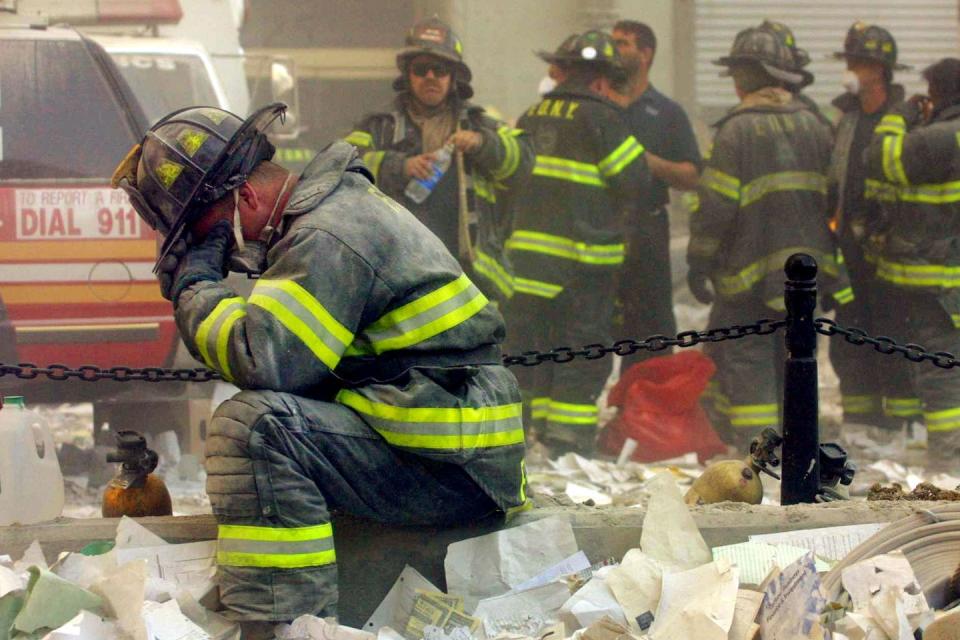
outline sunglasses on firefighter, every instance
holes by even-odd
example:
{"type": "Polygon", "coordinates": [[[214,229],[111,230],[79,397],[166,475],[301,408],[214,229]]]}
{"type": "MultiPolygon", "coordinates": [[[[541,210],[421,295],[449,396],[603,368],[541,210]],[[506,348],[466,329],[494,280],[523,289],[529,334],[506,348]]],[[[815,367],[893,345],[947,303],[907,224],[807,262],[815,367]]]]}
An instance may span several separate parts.
{"type": "Polygon", "coordinates": [[[419,77],[426,77],[431,70],[436,78],[449,76],[452,72],[452,65],[441,61],[420,61],[411,64],[411,70],[413,74],[419,77]]]}

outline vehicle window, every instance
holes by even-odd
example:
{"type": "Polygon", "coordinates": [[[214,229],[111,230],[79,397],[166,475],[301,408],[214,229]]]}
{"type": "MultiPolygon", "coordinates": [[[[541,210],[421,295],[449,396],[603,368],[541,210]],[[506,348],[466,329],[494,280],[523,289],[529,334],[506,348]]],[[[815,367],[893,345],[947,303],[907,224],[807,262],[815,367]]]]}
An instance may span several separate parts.
{"type": "Polygon", "coordinates": [[[151,124],[176,109],[198,105],[218,106],[218,101],[207,71],[201,58],[191,55],[142,54],[118,53],[110,52],[111,56],[119,68],[122,75],[140,102],[151,124]]]}
{"type": "Polygon", "coordinates": [[[84,45],[81,41],[24,40],[0,40],[0,176],[0,180],[21,179],[109,178],[117,164],[136,141],[124,114],[109,85],[84,45]]]}

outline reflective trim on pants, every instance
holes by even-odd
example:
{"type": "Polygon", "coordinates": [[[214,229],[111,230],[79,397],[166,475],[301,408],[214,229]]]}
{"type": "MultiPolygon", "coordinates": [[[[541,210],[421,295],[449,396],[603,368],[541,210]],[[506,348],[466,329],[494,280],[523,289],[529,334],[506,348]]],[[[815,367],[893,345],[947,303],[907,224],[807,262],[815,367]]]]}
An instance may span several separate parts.
{"type": "Polygon", "coordinates": [[[773,403],[771,404],[741,405],[731,404],[727,412],[730,418],[730,422],[733,427],[741,428],[750,427],[771,427],[776,428],[780,421],[778,404],[773,403]]]}
{"type": "Polygon", "coordinates": [[[328,523],[314,526],[291,528],[235,525],[218,525],[217,563],[225,566],[279,568],[288,569],[320,566],[334,564],[336,560],[333,538],[332,526],[328,523]]]}
{"type": "Polygon", "coordinates": [[[922,404],[920,398],[886,397],[884,401],[883,413],[888,416],[906,418],[920,416],[922,413],[922,404]]]}
{"type": "Polygon", "coordinates": [[[954,431],[960,429],[960,408],[955,408],[932,412],[923,412],[924,418],[928,432],[939,432],[954,431]]]}
{"type": "Polygon", "coordinates": [[[877,414],[881,412],[881,399],[874,395],[844,395],[841,399],[843,411],[845,415],[858,415],[877,414]]]}
{"type": "Polygon", "coordinates": [[[596,404],[582,404],[559,402],[550,398],[548,406],[546,418],[548,422],[571,425],[588,426],[596,426],[599,416],[599,410],[596,404]]]}

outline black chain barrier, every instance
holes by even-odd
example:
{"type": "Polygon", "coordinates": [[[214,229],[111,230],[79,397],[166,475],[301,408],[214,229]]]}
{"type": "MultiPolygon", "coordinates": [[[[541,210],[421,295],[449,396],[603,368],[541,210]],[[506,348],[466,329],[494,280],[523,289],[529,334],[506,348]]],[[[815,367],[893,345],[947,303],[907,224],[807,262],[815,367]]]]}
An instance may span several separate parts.
{"type": "Polygon", "coordinates": [[[814,321],[817,333],[831,337],[839,336],[849,343],[858,346],[870,346],[879,353],[886,355],[901,355],[912,362],[928,362],[939,368],[949,369],[960,366],[960,361],[951,353],[942,351],[936,352],[931,352],[921,345],[913,343],[901,344],[891,338],[883,336],[873,337],[862,330],[857,328],[845,328],[829,318],[818,318],[814,321]]]}
{"type": "MultiPolygon", "coordinates": [[[[787,320],[761,319],[754,323],[697,331],[684,331],[674,337],[655,335],[641,340],[625,339],[617,341],[611,345],[591,344],[578,349],[567,347],[558,347],[548,351],[529,351],[516,355],[503,355],[503,364],[508,367],[515,366],[531,367],[546,363],[563,364],[579,359],[592,360],[603,358],[610,354],[622,357],[632,355],[641,351],[660,352],[674,347],[687,348],[706,343],[716,343],[756,335],[770,335],[785,327],[787,320]]],[[[0,363],[0,377],[9,376],[29,380],[44,376],[55,381],[77,379],[86,382],[109,380],[120,382],[140,381],[151,382],[207,382],[223,379],[218,372],[205,368],[186,368],[176,369],[156,367],[137,368],[117,366],[106,369],[91,365],[82,365],[74,369],[62,364],[53,364],[43,367],[30,363],[10,364],[0,363]]],[[[879,353],[887,355],[900,355],[913,362],[928,362],[935,366],[946,369],[960,367],[960,359],[948,352],[930,352],[920,345],[912,343],[901,344],[886,336],[872,337],[861,329],[844,327],[829,318],[816,318],[815,325],[818,333],[831,337],[840,337],[852,345],[869,346],[879,353]]]]}

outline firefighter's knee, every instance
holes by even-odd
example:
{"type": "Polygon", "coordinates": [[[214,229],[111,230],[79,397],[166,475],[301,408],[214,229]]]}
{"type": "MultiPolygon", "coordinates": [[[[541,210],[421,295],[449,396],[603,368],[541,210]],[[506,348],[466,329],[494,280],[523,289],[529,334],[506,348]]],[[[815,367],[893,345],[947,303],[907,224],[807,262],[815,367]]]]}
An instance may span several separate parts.
{"type": "Polygon", "coordinates": [[[207,480],[207,492],[215,515],[236,518],[258,517],[261,513],[261,504],[258,488],[258,474],[264,474],[261,448],[257,446],[256,438],[257,425],[267,416],[283,411],[283,403],[276,393],[244,391],[221,404],[216,410],[209,426],[205,445],[207,480]]]}

